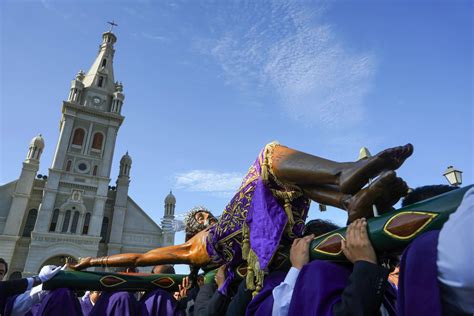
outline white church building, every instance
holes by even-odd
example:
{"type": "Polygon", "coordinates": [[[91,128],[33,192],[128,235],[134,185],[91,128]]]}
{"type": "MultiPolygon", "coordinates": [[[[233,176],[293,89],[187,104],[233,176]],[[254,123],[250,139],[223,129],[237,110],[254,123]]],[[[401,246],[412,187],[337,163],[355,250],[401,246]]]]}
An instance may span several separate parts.
{"type": "MultiPolygon", "coordinates": [[[[102,256],[128,252],[144,252],[162,246],[174,244],[174,232],[168,229],[162,230],[128,194],[132,161],[128,153],[121,158],[119,166],[112,166],[116,137],[124,118],[121,114],[124,101],[123,86],[114,79],[113,64],[115,35],[110,31],[103,34],[98,55],[87,73],[80,71],[72,82],[68,98],[63,104],[59,138],[52,163],[47,176],[37,175],[41,157],[45,144],[41,135],[34,137],[30,144],[19,178],[0,186],[0,257],[9,262],[9,275],[22,273],[26,276],[37,273],[44,264],[61,264],[66,257],[102,256]],[[119,168],[119,175],[115,186],[109,186],[112,167],[119,168]]],[[[171,191],[165,200],[163,223],[170,223],[174,217],[176,200],[171,191]]]]}

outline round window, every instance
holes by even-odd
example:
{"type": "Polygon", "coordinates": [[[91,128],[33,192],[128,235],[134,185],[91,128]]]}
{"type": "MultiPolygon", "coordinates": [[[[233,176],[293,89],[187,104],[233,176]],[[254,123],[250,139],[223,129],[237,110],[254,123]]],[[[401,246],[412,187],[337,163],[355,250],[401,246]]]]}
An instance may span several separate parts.
{"type": "Polygon", "coordinates": [[[85,161],[78,161],[76,165],[76,170],[79,172],[83,173],[87,173],[89,171],[90,167],[89,163],[85,161]]]}

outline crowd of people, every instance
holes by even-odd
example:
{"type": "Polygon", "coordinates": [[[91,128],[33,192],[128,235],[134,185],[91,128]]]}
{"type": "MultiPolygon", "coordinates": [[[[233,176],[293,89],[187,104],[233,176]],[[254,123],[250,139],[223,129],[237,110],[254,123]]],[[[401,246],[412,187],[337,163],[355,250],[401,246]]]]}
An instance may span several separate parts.
{"type": "MultiPolygon", "coordinates": [[[[80,296],[72,290],[65,288],[48,291],[42,290],[42,284],[53,277],[63,267],[45,266],[36,277],[0,282],[0,311],[2,315],[192,315],[200,316],[209,315],[366,315],[474,315],[474,270],[469,266],[474,260],[472,244],[474,240],[474,188],[470,188],[465,195],[461,204],[441,229],[427,232],[419,236],[399,255],[376,254],[367,232],[367,221],[363,218],[355,220],[347,227],[346,236],[342,243],[342,252],[350,263],[341,263],[319,260],[310,261],[309,246],[311,239],[339,228],[335,224],[321,220],[312,220],[305,225],[304,236],[293,241],[289,254],[291,269],[273,271],[266,275],[263,286],[255,297],[247,288],[245,279],[236,280],[225,292],[221,290],[226,278],[226,265],[220,267],[212,280],[205,282],[202,274],[192,281],[186,277],[175,294],[161,289],[145,292],[110,291],[106,292],[89,291],[80,296]]],[[[401,204],[411,204],[451,189],[450,187],[430,186],[415,189],[401,204]]],[[[175,274],[174,268],[170,265],[154,266],[151,272],[157,274],[175,274]]],[[[0,258],[0,281],[8,273],[8,264],[0,258]]]]}

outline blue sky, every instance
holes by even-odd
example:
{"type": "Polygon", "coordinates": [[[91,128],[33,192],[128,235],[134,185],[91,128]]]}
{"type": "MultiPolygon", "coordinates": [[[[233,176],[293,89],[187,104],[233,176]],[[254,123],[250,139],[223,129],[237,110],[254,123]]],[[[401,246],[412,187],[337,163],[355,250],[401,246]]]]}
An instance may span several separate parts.
{"type": "MultiPolygon", "coordinates": [[[[58,137],[61,102],[67,97],[70,81],[80,69],[88,70],[94,59],[107,21],[114,19],[119,25],[114,32],[118,38],[114,63],[116,80],[123,81],[126,98],[123,110],[126,119],[119,132],[113,166],[112,183],[116,178],[120,156],[128,150],[133,159],[130,194],[157,223],[163,212],[163,200],[171,188],[177,199],[177,212],[181,214],[195,205],[206,205],[218,215],[223,210],[247,169],[265,144],[274,140],[291,147],[338,161],[356,160],[360,146],[367,146],[373,154],[385,148],[411,142],[415,147],[415,153],[398,172],[411,187],[445,183],[442,173],[449,164],[463,170],[464,184],[473,183],[473,6],[471,1],[149,1],[6,1],[0,3],[1,46],[0,109],[0,184],[6,183],[18,177],[30,138],[42,132],[46,143],[39,173],[47,173],[58,137]]],[[[345,220],[345,213],[335,209],[321,214],[314,203],[309,216],[330,218],[341,225],[345,220]]],[[[177,242],[184,240],[180,233],[177,242]]]]}

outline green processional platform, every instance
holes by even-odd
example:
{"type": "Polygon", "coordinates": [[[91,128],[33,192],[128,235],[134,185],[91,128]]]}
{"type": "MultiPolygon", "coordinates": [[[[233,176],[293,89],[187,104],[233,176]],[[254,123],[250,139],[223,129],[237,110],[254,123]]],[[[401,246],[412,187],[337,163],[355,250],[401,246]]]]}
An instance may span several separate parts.
{"type": "MultiPolygon", "coordinates": [[[[417,236],[427,231],[440,229],[450,216],[457,208],[461,202],[464,195],[474,185],[470,185],[406,207],[382,215],[368,220],[368,233],[375,250],[379,253],[399,253],[417,236]]],[[[73,271],[60,271],[55,277],[44,284],[46,290],[64,287],[73,288],[79,290],[122,290],[145,291],[159,288],[169,291],[178,291],[178,286],[187,275],[165,274],[120,273],[73,271]]],[[[346,261],[341,249],[341,242],[345,237],[346,228],[341,228],[314,239],[310,245],[310,260],[317,260],[346,261]]],[[[274,261],[288,262],[288,254],[279,251],[275,256],[274,261]]],[[[205,277],[206,282],[212,282],[215,274],[215,270],[208,273],[205,277]]],[[[238,276],[245,276],[246,267],[238,267],[236,271],[238,276]]]]}

